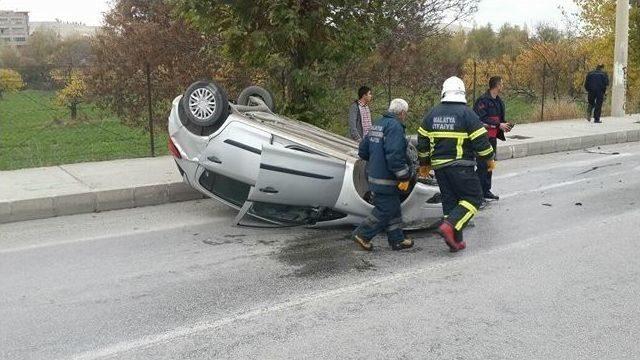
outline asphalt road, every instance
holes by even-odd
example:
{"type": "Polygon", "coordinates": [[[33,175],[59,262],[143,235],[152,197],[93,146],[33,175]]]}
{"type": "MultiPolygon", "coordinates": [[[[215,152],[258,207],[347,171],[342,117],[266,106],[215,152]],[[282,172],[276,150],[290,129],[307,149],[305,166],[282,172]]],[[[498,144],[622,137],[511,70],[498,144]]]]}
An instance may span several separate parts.
{"type": "Polygon", "coordinates": [[[361,252],[347,239],[348,229],[319,230],[297,229],[264,230],[229,226],[235,213],[209,200],[0,225],[0,359],[248,359],[308,358],[313,359],[639,359],[640,353],[640,143],[602,147],[598,153],[572,152],[499,162],[493,188],[503,198],[483,210],[465,234],[468,250],[452,255],[438,236],[425,232],[411,234],[418,246],[406,252],[390,252],[383,238],[377,239],[374,253],[361,252]]]}

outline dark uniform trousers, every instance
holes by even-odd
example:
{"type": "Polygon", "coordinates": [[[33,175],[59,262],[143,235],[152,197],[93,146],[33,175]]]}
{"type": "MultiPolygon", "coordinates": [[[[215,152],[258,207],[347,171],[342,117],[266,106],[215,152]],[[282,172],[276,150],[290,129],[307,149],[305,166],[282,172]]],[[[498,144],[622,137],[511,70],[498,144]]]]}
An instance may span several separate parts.
{"type": "Polygon", "coordinates": [[[593,112],[594,119],[596,122],[600,121],[601,114],[604,98],[604,93],[588,92],[588,112],[590,117],[593,112]]]}
{"type": "MultiPolygon", "coordinates": [[[[479,179],[480,179],[480,183],[482,188],[482,194],[487,194],[491,190],[492,184],[492,172],[488,172],[487,162],[482,160],[477,162],[477,169],[476,173],[479,179]]],[[[497,140],[494,136],[493,138],[489,137],[489,142],[493,148],[494,154],[497,154],[497,140]]]]}
{"type": "Polygon", "coordinates": [[[444,216],[454,227],[456,231],[460,231],[467,225],[469,221],[477,212],[483,198],[480,182],[474,170],[473,166],[446,166],[435,170],[436,178],[441,192],[443,211],[444,216]]]}
{"type": "Polygon", "coordinates": [[[368,241],[377,235],[386,231],[389,244],[392,245],[404,240],[404,235],[401,227],[402,221],[400,196],[396,194],[387,194],[375,193],[373,197],[374,206],[374,210],[354,232],[354,234],[361,236],[368,241]]]}

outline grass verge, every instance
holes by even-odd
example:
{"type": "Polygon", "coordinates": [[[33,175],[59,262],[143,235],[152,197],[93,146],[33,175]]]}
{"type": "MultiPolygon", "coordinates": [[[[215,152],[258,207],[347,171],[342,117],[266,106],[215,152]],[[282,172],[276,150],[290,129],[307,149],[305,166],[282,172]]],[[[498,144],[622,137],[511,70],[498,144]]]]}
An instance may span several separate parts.
{"type": "MultiPolygon", "coordinates": [[[[0,170],[10,170],[23,168],[49,166],[71,163],[141,157],[150,156],[149,135],[143,131],[127,127],[121,124],[118,118],[97,108],[91,104],[80,104],[77,120],[71,121],[68,109],[54,104],[54,92],[48,91],[25,90],[20,92],[7,94],[0,101],[0,170]]],[[[162,133],[155,136],[156,154],[166,154],[166,134],[162,133]]]]}

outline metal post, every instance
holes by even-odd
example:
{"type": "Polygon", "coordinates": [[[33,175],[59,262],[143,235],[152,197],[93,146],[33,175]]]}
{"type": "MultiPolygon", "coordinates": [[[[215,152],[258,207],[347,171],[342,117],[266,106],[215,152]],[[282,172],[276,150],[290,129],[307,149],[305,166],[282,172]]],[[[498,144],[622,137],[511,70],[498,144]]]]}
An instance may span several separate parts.
{"type": "Polygon", "coordinates": [[[387,87],[388,103],[386,104],[390,104],[391,100],[391,66],[388,67],[387,80],[387,87]]]}
{"type": "Polygon", "coordinates": [[[626,74],[628,55],[629,27],[629,0],[617,0],[616,19],[616,30],[613,74],[612,97],[612,116],[625,116],[626,87],[626,74]]]}
{"type": "Polygon", "coordinates": [[[477,62],[475,58],[474,57],[473,64],[473,103],[475,106],[476,97],[476,93],[477,75],[477,62]]]}
{"type": "Polygon", "coordinates": [[[151,93],[151,72],[150,65],[147,61],[146,66],[146,73],[147,91],[148,113],[149,118],[148,119],[149,123],[150,143],[151,157],[155,157],[154,131],[153,122],[152,100],[151,93]]]}
{"type": "Polygon", "coordinates": [[[540,121],[544,121],[544,109],[546,93],[546,62],[544,62],[543,65],[542,91],[541,108],[541,112],[540,121]]]}

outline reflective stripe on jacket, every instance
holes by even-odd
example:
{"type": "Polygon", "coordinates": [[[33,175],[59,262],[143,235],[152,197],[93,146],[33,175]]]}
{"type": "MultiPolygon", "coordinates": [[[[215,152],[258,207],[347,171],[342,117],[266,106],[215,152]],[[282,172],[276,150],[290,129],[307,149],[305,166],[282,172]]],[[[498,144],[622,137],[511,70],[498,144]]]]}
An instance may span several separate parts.
{"type": "Polygon", "coordinates": [[[431,110],[425,118],[418,132],[418,155],[421,165],[430,165],[434,168],[453,165],[474,166],[476,162],[476,156],[482,158],[491,158],[494,152],[488,138],[487,131],[479,120],[477,115],[464,104],[456,103],[442,103],[431,110]]]}

